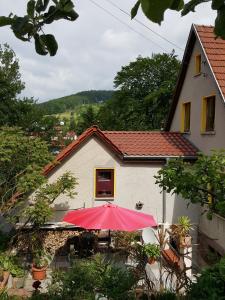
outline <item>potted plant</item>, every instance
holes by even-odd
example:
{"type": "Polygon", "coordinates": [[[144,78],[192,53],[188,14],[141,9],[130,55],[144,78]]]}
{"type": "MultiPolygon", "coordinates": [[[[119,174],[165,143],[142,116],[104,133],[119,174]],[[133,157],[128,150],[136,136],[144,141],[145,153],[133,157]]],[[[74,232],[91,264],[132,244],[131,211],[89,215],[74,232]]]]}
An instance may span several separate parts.
{"type": "Polygon", "coordinates": [[[178,223],[176,224],[171,225],[170,230],[171,228],[171,235],[173,239],[175,239],[179,247],[187,247],[191,246],[191,240],[190,231],[192,228],[190,218],[186,216],[182,216],[178,218],[178,223]]]}
{"type": "Polygon", "coordinates": [[[48,266],[49,260],[50,259],[48,254],[44,251],[43,250],[39,250],[34,253],[32,268],[32,276],[34,280],[42,280],[46,278],[46,271],[48,266]]]}
{"type": "Polygon", "coordinates": [[[156,243],[152,244],[148,243],[150,244],[145,244],[143,247],[144,252],[148,258],[148,262],[149,264],[153,264],[156,260],[156,259],[160,257],[160,249],[159,245],[155,244],[156,243]]]}
{"type": "Polygon", "coordinates": [[[2,273],[3,280],[2,281],[0,285],[1,288],[4,288],[6,285],[7,284],[10,273],[10,270],[12,265],[12,261],[11,256],[6,253],[1,253],[0,256],[0,266],[3,272],[2,273]]]}
{"type": "Polygon", "coordinates": [[[11,274],[13,279],[12,286],[13,284],[13,288],[20,289],[18,288],[22,288],[24,287],[25,277],[25,272],[23,268],[19,266],[17,262],[15,262],[12,266],[12,267],[10,271],[11,274]]]}

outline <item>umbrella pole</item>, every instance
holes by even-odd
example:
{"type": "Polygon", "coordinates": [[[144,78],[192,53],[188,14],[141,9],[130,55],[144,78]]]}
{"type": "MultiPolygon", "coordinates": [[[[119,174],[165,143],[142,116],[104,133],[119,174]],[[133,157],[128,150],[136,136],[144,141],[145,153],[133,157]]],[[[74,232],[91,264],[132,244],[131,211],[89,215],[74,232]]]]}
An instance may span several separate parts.
{"type": "Polygon", "coordinates": [[[111,231],[109,229],[108,236],[109,240],[108,241],[108,249],[110,247],[111,239],[111,231]]]}

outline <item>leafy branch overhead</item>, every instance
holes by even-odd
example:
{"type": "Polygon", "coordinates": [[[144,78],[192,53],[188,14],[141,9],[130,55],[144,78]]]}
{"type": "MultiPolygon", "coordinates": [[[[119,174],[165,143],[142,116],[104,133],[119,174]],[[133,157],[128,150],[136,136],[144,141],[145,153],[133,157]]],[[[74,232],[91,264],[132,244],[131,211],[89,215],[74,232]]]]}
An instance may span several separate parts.
{"type": "Polygon", "coordinates": [[[216,36],[225,39],[225,2],[222,0],[191,0],[184,4],[184,0],[166,0],[162,1],[156,0],[138,0],[134,6],[131,11],[131,18],[133,19],[137,14],[139,7],[140,7],[147,18],[156,23],[160,24],[164,19],[164,15],[167,10],[172,10],[181,11],[181,15],[184,16],[191,12],[195,12],[195,8],[199,5],[207,2],[211,2],[211,8],[217,11],[217,16],[215,22],[215,27],[214,31],[216,36]]]}
{"type": "MultiPolygon", "coordinates": [[[[74,0],[27,0],[27,13],[23,16],[17,16],[12,13],[8,16],[0,16],[0,27],[5,26],[10,26],[16,37],[23,41],[30,41],[34,38],[36,52],[41,55],[45,55],[49,54],[53,56],[57,53],[58,45],[54,35],[45,33],[44,30],[44,26],[63,19],[71,21],[75,21],[78,17],[77,13],[74,9],[74,0]]],[[[189,0],[186,4],[184,0],[138,0],[131,11],[131,16],[132,20],[137,14],[140,7],[141,8],[146,17],[153,22],[160,24],[164,19],[164,15],[167,10],[181,11],[181,15],[183,16],[191,12],[194,12],[196,7],[207,2],[211,2],[212,10],[217,10],[217,16],[215,22],[215,27],[214,31],[217,37],[225,38],[225,2],[222,0],[189,0]]]]}
{"type": "Polygon", "coordinates": [[[15,15],[11,13],[8,17],[0,16],[0,27],[9,25],[17,38],[23,41],[31,41],[32,38],[34,38],[36,52],[41,55],[46,55],[49,53],[52,57],[57,53],[58,45],[54,35],[44,33],[44,25],[53,23],[55,21],[63,19],[71,21],[75,21],[78,17],[78,15],[74,9],[74,3],[70,0],[29,0],[27,3],[27,10],[26,15],[22,17],[15,15]]]}

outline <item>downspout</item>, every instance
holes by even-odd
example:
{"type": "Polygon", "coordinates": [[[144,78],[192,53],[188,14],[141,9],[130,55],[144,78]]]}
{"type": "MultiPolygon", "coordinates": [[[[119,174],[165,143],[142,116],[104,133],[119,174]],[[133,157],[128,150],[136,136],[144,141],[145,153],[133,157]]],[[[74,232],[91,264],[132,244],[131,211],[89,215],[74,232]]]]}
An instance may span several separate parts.
{"type": "MultiPolygon", "coordinates": [[[[165,224],[166,222],[166,191],[163,187],[162,198],[162,223],[165,224]]],[[[169,159],[170,158],[166,158],[166,162],[164,167],[166,167],[168,165],[169,159]]]]}

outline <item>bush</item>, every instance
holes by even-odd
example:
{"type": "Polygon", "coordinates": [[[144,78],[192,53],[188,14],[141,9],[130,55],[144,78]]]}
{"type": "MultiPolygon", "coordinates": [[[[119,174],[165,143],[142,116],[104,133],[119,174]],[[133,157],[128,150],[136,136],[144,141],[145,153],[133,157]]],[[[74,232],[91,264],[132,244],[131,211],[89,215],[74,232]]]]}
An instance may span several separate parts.
{"type": "Polygon", "coordinates": [[[212,300],[224,300],[225,298],[225,258],[222,258],[219,263],[218,263],[213,266],[202,271],[201,276],[197,278],[197,282],[191,285],[190,291],[188,293],[188,299],[195,300],[201,300],[205,299],[212,300]]]}
{"type": "Polygon", "coordinates": [[[91,300],[94,300],[96,294],[107,297],[113,300],[119,300],[134,299],[132,292],[132,288],[135,284],[136,280],[132,272],[125,268],[119,268],[109,263],[99,255],[98,255],[93,258],[95,259],[76,261],[69,272],[54,272],[52,284],[49,288],[49,294],[51,299],[91,300]]]}

